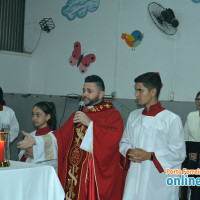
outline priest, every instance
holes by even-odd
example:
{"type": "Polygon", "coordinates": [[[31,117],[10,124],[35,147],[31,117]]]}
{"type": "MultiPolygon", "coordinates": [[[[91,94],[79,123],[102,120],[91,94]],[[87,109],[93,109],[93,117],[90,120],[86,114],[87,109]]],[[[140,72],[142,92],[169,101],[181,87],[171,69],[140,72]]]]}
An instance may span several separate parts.
{"type": "Polygon", "coordinates": [[[110,101],[104,101],[104,94],[105,88],[103,80],[98,75],[92,75],[85,78],[85,82],[83,88],[83,92],[82,99],[86,105],[82,111],[78,111],[72,114],[69,118],[59,130],[52,132],[57,140],[51,141],[45,140],[41,137],[30,137],[28,133],[23,132],[26,137],[25,140],[18,143],[18,148],[27,148],[32,145],[35,146],[35,152],[33,156],[39,156],[43,149],[48,148],[53,148],[52,144],[56,142],[58,147],[58,175],[66,193],[66,200],[121,200],[123,191],[124,184],[125,172],[120,164],[121,155],[119,152],[119,144],[123,131],[123,121],[119,111],[116,110],[110,101]]]}

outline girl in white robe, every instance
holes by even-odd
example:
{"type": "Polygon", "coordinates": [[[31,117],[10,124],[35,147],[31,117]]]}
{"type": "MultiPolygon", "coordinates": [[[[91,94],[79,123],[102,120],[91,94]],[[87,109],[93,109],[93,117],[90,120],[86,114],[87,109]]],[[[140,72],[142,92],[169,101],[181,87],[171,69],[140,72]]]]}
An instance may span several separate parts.
{"type": "MultiPolygon", "coordinates": [[[[57,121],[56,118],[56,113],[55,104],[52,102],[47,102],[43,101],[38,103],[33,106],[32,115],[32,120],[37,130],[34,131],[29,134],[32,136],[42,136],[44,142],[45,141],[54,141],[55,139],[53,135],[54,134],[48,134],[55,130],[57,121]]],[[[57,149],[56,142],[54,142],[54,146],[50,145],[49,146],[41,145],[34,145],[30,148],[21,150],[19,154],[19,160],[24,162],[49,165],[53,166],[56,171],[57,171],[57,149]]]]}

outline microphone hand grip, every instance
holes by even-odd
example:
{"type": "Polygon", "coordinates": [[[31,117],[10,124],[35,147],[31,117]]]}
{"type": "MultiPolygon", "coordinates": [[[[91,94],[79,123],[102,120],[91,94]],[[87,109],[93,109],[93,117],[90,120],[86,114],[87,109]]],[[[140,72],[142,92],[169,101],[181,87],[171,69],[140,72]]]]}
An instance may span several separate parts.
{"type": "MultiPolygon", "coordinates": [[[[79,107],[78,111],[82,111],[83,110],[85,105],[84,101],[80,101],[79,103],[79,107]]],[[[74,123],[75,128],[78,124],[79,123],[74,123]]]]}

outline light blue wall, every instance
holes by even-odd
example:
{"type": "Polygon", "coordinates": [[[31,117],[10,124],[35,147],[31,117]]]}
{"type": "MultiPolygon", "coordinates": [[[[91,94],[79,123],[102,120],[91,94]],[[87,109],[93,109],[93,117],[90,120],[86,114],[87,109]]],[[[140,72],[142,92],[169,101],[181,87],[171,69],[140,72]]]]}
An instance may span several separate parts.
{"type": "Polygon", "coordinates": [[[9,55],[12,59],[6,58],[0,53],[1,68],[3,70],[0,76],[5,77],[11,74],[12,80],[3,85],[5,92],[27,93],[59,95],[65,95],[69,93],[76,93],[81,94],[83,82],[85,77],[92,74],[97,74],[101,76],[105,82],[106,88],[106,95],[117,90],[117,98],[130,99],[134,98],[134,78],[140,74],[149,71],[159,71],[164,85],[159,99],[168,101],[172,93],[174,93],[174,101],[193,101],[194,97],[199,89],[199,79],[200,69],[199,64],[200,40],[199,36],[200,28],[199,20],[200,16],[200,4],[195,4],[191,0],[159,1],[164,7],[173,9],[177,18],[180,23],[176,35],[169,37],[160,32],[151,22],[147,10],[147,6],[152,1],[146,0],[107,0],[105,1],[101,0],[98,9],[94,12],[90,12],[83,18],[76,18],[71,22],[61,14],[62,7],[66,5],[67,0],[58,1],[52,0],[26,0],[25,37],[25,50],[29,52],[36,48],[29,59],[20,57],[20,62],[16,62],[16,56],[9,55]],[[80,41],[82,46],[82,50],[85,54],[94,53],[96,56],[96,60],[89,68],[86,74],[81,74],[77,68],[69,65],[69,58],[72,54],[74,42],[80,41]],[[144,33],[144,38],[141,44],[132,51],[121,38],[122,33],[130,33],[137,29],[144,33]],[[55,24],[55,29],[48,33],[44,32],[40,33],[39,21],[48,17],[52,18],[55,24]],[[12,74],[14,65],[17,70],[12,74]]]}
{"type": "Polygon", "coordinates": [[[31,55],[16,53],[17,52],[12,52],[0,51],[0,87],[2,87],[5,92],[14,93],[29,93],[30,85],[30,71],[31,55]]]}

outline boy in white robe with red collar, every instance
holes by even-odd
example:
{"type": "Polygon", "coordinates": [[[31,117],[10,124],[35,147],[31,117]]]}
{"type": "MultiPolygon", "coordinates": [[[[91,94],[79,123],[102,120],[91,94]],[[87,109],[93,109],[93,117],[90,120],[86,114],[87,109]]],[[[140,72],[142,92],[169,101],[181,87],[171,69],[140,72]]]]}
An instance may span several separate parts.
{"type": "Polygon", "coordinates": [[[179,193],[179,187],[175,186],[169,186],[165,183],[168,176],[166,173],[166,169],[181,169],[181,165],[185,158],[185,145],[183,128],[181,120],[179,116],[163,108],[158,100],[158,98],[162,85],[160,77],[158,73],[150,72],[141,75],[135,79],[135,88],[136,92],[135,94],[138,104],[145,107],[145,109],[139,109],[130,113],[125,130],[124,131],[123,136],[120,142],[120,152],[126,159],[126,165],[130,165],[128,170],[123,197],[123,200],[178,200],[179,198],[178,191],[179,193]]]}

